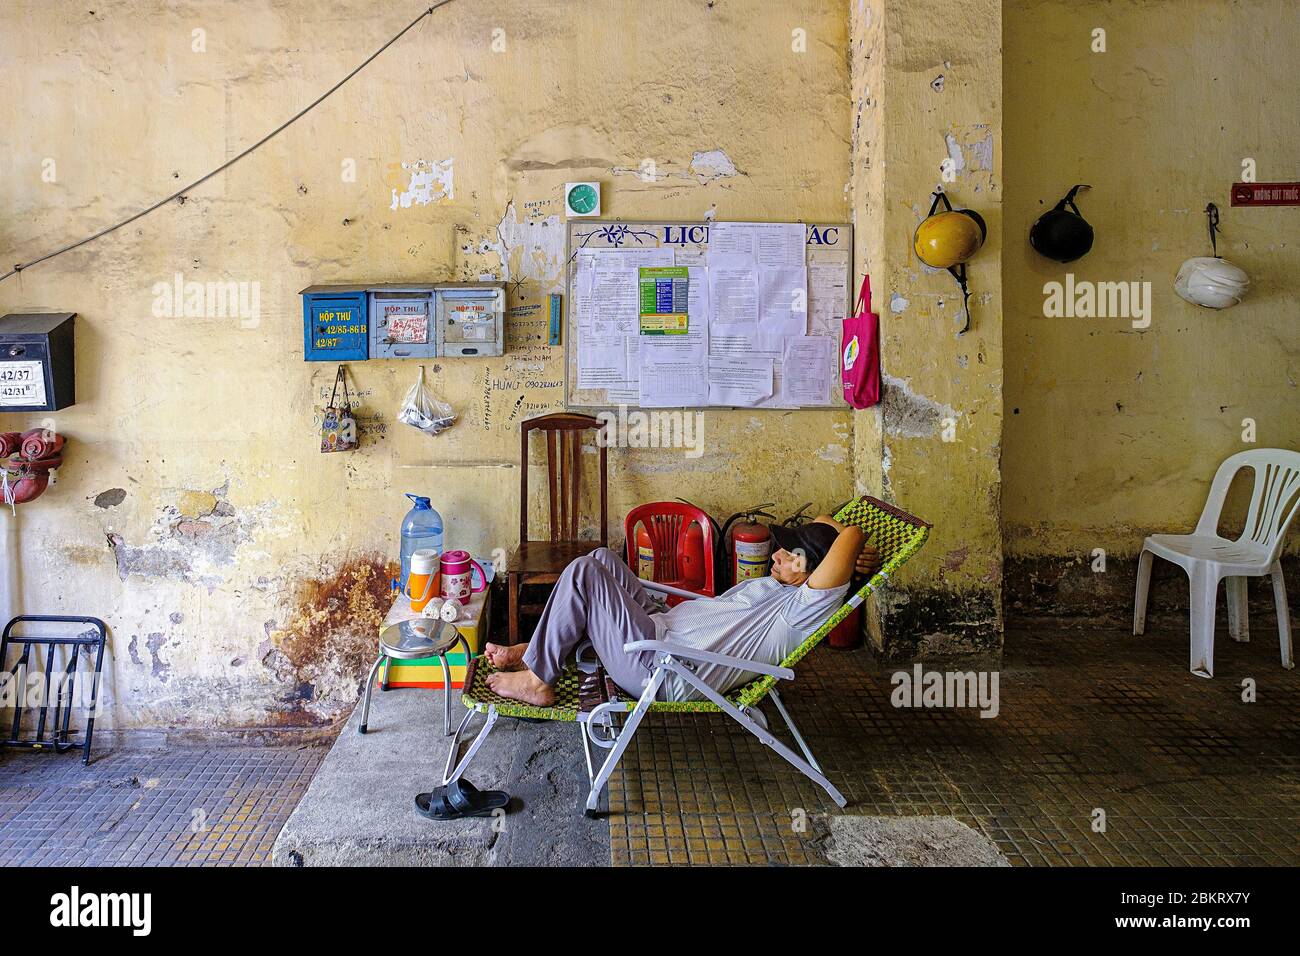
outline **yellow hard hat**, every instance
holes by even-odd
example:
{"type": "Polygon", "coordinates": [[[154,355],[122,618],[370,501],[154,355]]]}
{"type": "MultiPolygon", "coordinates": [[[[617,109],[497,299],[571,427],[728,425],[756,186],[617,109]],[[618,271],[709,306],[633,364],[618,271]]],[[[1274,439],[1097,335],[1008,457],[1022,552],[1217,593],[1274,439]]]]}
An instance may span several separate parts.
{"type": "Polygon", "coordinates": [[[917,256],[923,263],[935,268],[949,269],[968,260],[981,248],[986,236],[986,226],[981,216],[969,209],[951,210],[929,216],[919,224],[914,235],[914,249],[917,256]]]}

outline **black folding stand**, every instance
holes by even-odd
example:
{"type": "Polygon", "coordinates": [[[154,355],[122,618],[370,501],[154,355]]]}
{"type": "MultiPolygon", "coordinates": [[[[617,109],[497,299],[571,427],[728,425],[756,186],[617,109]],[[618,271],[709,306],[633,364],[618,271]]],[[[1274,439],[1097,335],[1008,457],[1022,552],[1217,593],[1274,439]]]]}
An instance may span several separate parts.
{"type": "Polygon", "coordinates": [[[74,688],[78,661],[84,647],[89,655],[91,647],[95,649],[94,669],[83,743],[83,763],[88,766],[107,634],[106,624],[98,618],[73,616],[29,615],[15,617],[6,625],[0,638],[0,668],[4,665],[11,643],[22,647],[22,651],[14,665],[8,669],[9,696],[13,698],[14,714],[10,738],[0,741],[0,745],[62,753],[79,745],[69,739],[69,724],[75,701],[74,688]],[[20,737],[33,646],[48,646],[44,669],[44,685],[35,737],[24,739],[20,737]],[[23,622],[45,622],[90,624],[97,632],[70,637],[12,635],[14,626],[23,622]],[[50,720],[51,691],[55,672],[55,652],[60,645],[71,649],[53,705],[53,714],[50,720]],[[52,730],[46,737],[47,722],[52,730]]]}

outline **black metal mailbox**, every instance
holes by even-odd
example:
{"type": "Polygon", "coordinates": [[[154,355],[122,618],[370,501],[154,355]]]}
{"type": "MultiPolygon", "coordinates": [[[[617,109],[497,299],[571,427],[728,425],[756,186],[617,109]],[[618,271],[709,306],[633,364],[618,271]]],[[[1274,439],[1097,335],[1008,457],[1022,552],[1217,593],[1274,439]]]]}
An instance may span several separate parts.
{"type": "Polygon", "coordinates": [[[0,319],[0,412],[57,411],[75,403],[74,313],[43,313],[38,314],[9,314],[0,319]]]}

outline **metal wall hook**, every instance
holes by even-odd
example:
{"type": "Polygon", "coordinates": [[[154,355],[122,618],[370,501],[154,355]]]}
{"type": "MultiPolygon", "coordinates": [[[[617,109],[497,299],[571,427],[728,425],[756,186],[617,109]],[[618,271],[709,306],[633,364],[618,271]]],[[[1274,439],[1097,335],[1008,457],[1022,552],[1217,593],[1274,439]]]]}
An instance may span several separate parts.
{"type": "Polygon", "coordinates": [[[1209,236],[1211,243],[1213,256],[1218,258],[1217,249],[1217,233],[1222,230],[1219,228],[1220,216],[1218,208],[1215,203],[1209,202],[1205,208],[1205,212],[1207,216],[1209,236]]]}
{"type": "Polygon", "coordinates": [[[1090,184],[1076,184],[1071,188],[1063,199],[1057,204],[1056,209],[1062,209],[1068,205],[1076,214],[1082,216],[1075,202],[1078,192],[1082,189],[1091,189],[1090,184]]]}
{"type": "Polygon", "coordinates": [[[940,202],[944,203],[945,211],[949,212],[953,211],[953,207],[941,184],[932,192],[932,204],[929,211],[928,216],[934,216],[939,206],[940,202]]]}
{"type": "Polygon", "coordinates": [[[971,317],[969,303],[970,294],[967,281],[966,264],[964,262],[948,270],[958,281],[963,297],[963,309],[965,313],[965,323],[962,328],[957,334],[958,337],[965,335],[971,327],[971,317]]]}

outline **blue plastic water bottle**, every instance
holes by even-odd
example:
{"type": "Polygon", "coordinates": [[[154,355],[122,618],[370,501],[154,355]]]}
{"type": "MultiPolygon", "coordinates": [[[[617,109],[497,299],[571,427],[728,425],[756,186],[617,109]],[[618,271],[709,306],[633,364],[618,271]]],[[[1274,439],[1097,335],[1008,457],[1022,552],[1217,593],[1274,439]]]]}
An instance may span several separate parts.
{"type": "Polygon", "coordinates": [[[421,549],[434,549],[441,555],[443,548],[444,523],[439,513],[431,507],[430,498],[406,494],[414,502],[414,506],[406,515],[401,526],[401,545],[400,550],[401,568],[398,588],[405,588],[409,578],[411,556],[414,551],[421,549]]]}

